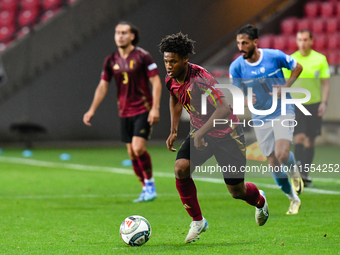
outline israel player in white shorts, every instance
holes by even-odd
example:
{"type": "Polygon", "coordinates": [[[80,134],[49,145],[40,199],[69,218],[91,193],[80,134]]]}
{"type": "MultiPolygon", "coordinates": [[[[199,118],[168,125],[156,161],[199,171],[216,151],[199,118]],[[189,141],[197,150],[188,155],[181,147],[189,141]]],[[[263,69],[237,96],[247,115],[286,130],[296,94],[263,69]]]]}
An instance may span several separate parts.
{"type": "MultiPolygon", "coordinates": [[[[301,206],[301,201],[297,195],[301,193],[303,189],[303,183],[300,175],[296,168],[294,153],[290,151],[290,145],[293,139],[293,134],[295,122],[295,110],[293,104],[287,104],[286,111],[286,115],[282,115],[281,110],[281,87],[290,87],[302,71],[302,66],[289,56],[279,50],[267,49],[260,49],[257,47],[258,43],[258,29],[252,25],[247,25],[238,30],[236,39],[238,48],[242,56],[238,57],[231,65],[229,69],[231,83],[244,91],[246,97],[245,106],[252,107],[247,102],[247,97],[252,96],[253,109],[251,108],[253,124],[257,140],[262,153],[267,159],[270,166],[279,171],[273,171],[273,177],[283,192],[287,195],[290,200],[290,206],[287,214],[297,214],[301,206]],[[273,89],[277,91],[277,106],[274,112],[264,115],[252,113],[257,110],[268,110],[272,109],[273,101],[273,89]],[[291,77],[286,81],[281,70],[282,67],[292,70],[291,77]],[[292,169],[289,173],[291,176],[291,184],[288,178],[287,169],[292,169]],[[252,88],[252,95],[248,95],[248,88],[252,88]]],[[[288,92],[285,98],[291,98],[288,92]]]]}

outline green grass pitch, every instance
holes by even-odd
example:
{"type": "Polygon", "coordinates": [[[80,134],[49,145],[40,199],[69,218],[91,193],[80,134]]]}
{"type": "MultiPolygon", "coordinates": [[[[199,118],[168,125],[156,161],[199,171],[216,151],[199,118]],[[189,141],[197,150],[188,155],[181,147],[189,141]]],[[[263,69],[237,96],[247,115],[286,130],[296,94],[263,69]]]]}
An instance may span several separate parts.
{"type": "MultiPolygon", "coordinates": [[[[302,206],[299,214],[291,216],[285,214],[289,206],[288,198],[277,188],[274,180],[268,175],[259,175],[255,178],[245,179],[255,183],[266,192],[271,216],[263,227],[257,226],[254,217],[254,208],[242,201],[232,199],[223,182],[222,178],[196,179],[199,200],[203,214],[208,221],[210,228],[206,233],[202,233],[199,241],[191,244],[184,243],[191,219],[187,214],[181,203],[175,185],[173,166],[176,154],[168,151],[165,146],[148,147],[153,160],[158,198],[152,202],[133,204],[132,200],[140,193],[141,187],[130,167],[121,166],[121,161],[128,158],[124,147],[112,148],[52,149],[35,149],[31,158],[23,158],[21,149],[4,149],[0,157],[0,254],[182,254],[340,254],[340,178],[320,178],[315,179],[315,188],[305,190],[301,196],[302,206]],[[141,215],[148,219],[152,228],[152,235],[148,243],[140,247],[128,247],[119,237],[119,226],[126,217],[135,214],[141,215]],[[59,155],[64,152],[68,153],[73,157],[68,161],[59,161],[59,155]]],[[[330,163],[339,164],[340,147],[317,147],[316,152],[315,163],[320,164],[330,163]]],[[[259,165],[261,162],[249,161],[247,165],[259,165]]]]}

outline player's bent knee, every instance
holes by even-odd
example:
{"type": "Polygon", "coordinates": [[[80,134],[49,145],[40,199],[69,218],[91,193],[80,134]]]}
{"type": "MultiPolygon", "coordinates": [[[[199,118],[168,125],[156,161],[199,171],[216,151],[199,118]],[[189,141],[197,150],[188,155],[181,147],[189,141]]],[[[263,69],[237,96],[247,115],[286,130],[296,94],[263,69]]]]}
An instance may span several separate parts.
{"type": "Polygon", "coordinates": [[[304,143],[305,148],[311,148],[315,146],[315,144],[314,139],[308,138],[307,138],[304,143]]]}
{"type": "Polygon", "coordinates": [[[175,173],[175,177],[178,179],[184,179],[190,177],[190,165],[189,160],[187,163],[186,161],[188,160],[176,160],[175,165],[174,171],[175,173]]]}
{"type": "Polygon", "coordinates": [[[296,144],[302,144],[304,143],[306,138],[305,134],[301,133],[299,134],[294,135],[293,140],[295,145],[296,144]]]}
{"type": "Polygon", "coordinates": [[[246,190],[244,182],[244,178],[224,178],[224,180],[227,185],[229,192],[234,199],[244,199],[246,195],[246,190]]]}
{"type": "Polygon", "coordinates": [[[285,152],[287,151],[278,151],[280,152],[275,152],[275,157],[282,163],[286,163],[288,161],[289,157],[289,151],[285,152]]]}
{"type": "Polygon", "coordinates": [[[244,196],[243,192],[236,190],[238,191],[230,191],[231,196],[235,199],[242,199],[244,196]]]}
{"type": "Polygon", "coordinates": [[[139,157],[144,154],[144,153],[146,150],[146,149],[142,147],[140,148],[135,148],[134,147],[133,152],[135,156],[135,157],[139,157]]]}
{"type": "Polygon", "coordinates": [[[236,188],[236,187],[232,189],[229,189],[229,191],[231,195],[234,199],[244,199],[246,195],[246,191],[240,188],[236,188]]]}

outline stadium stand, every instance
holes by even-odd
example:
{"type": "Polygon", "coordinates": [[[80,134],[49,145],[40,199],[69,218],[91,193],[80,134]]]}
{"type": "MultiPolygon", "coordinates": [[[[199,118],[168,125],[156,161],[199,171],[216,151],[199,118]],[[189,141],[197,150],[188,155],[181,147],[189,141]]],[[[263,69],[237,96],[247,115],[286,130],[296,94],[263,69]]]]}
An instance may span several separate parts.
{"type": "Polygon", "coordinates": [[[277,35],[270,34],[266,34],[260,37],[260,47],[265,48],[272,48],[279,49],[290,55],[297,50],[295,38],[296,32],[303,29],[310,29],[314,35],[314,43],[313,48],[326,56],[329,62],[329,64],[333,66],[331,69],[333,73],[338,69],[335,67],[340,67],[340,51],[338,47],[339,46],[338,42],[340,34],[340,2],[331,0],[326,2],[316,1],[307,2],[304,6],[304,16],[299,18],[297,17],[288,17],[280,22],[281,33],[277,35]]]}
{"type": "MultiPolygon", "coordinates": [[[[314,42],[313,49],[326,56],[328,62],[330,67],[331,79],[330,78],[331,90],[329,101],[329,105],[323,119],[322,134],[318,139],[318,144],[340,144],[337,140],[340,120],[339,107],[339,101],[337,98],[340,92],[338,84],[340,76],[340,50],[339,45],[340,33],[340,0],[325,0],[317,1],[300,0],[294,1],[284,9],[284,7],[273,15],[267,15],[266,20],[253,20],[246,23],[251,23],[258,26],[260,29],[259,48],[266,48],[279,49],[290,55],[297,51],[296,38],[297,31],[304,29],[308,29],[313,32],[314,42]]],[[[225,47],[223,50],[217,51],[214,56],[205,60],[204,64],[208,70],[217,75],[217,79],[219,83],[224,84],[230,82],[227,70],[229,66],[239,55],[237,47],[234,40],[234,35],[241,25],[229,37],[225,47]],[[216,68],[219,72],[213,72],[216,68]]],[[[232,98],[227,90],[223,91],[226,95],[228,102],[232,102],[232,98]]],[[[245,111],[244,119],[251,118],[249,112],[245,111]]]]}
{"type": "MultiPolygon", "coordinates": [[[[336,74],[340,73],[340,51],[338,42],[340,38],[340,0],[327,0],[323,1],[307,1],[301,5],[301,12],[292,17],[291,10],[283,18],[278,20],[280,31],[270,31],[264,34],[260,34],[259,43],[259,48],[271,48],[281,50],[290,55],[297,50],[296,39],[296,33],[303,29],[307,29],[311,30],[314,36],[314,43],[313,48],[326,56],[331,66],[330,70],[332,74],[336,74]]],[[[230,46],[230,53],[229,58],[224,65],[228,66],[229,64],[239,56],[236,47],[232,48],[230,46]]],[[[226,75],[226,72],[221,72],[219,73],[226,75]]]]}
{"type": "Polygon", "coordinates": [[[304,8],[306,16],[310,18],[314,18],[318,16],[319,12],[319,10],[320,2],[316,1],[314,2],[310,2],[304,5],[306,6],[304,8]]]}
{"type": "Polygon", "coordinates": [[[0,52],[6,49],[6,47],[12,43],[15,39],[20,38],[24,36],[29,33],[32,29],[34,27],[41,22],[45,22],[57,14],[60,10],[66,6],[74,3],[79,0],[0,0],[0,52]]]}

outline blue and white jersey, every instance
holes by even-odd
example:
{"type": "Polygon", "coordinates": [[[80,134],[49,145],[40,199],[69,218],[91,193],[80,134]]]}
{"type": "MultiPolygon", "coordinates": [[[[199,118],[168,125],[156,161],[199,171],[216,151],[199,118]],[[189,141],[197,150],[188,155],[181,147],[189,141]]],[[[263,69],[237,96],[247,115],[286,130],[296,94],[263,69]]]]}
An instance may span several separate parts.
{"type": "MultiPolygon", "coordinates": [[[[253,107],[258,110],[269,110],[272,106],[273,100],[271,93],[273,89],[272,85],[284,85],[286,82],[282,71],[282,67],[292,70],[296,67],[297,63],[292,57],[279,50],[267,49],[259,49],[260,53],[260,57],[258,61],[253,63],[249,62],[241,56],[236,59],[230,66],[229,70],[231,84],[236,86],[243,90],[246,97],[248,87],[252,87],[252,91],[256,96],[256,102],[253,107]]],[[[257,115],[252,113],[252,118],[262,120],[263,122],[267,122],[280,116],[281,116],[281,99],[278,99],[276,111],[269,115],[257,115]]],[[[294,114],[295,110],[293,104],[287,104],[286,114],[294,114]]],[[[287,93],[286,98],[291,99],[290,93],[287,93]]]]}

